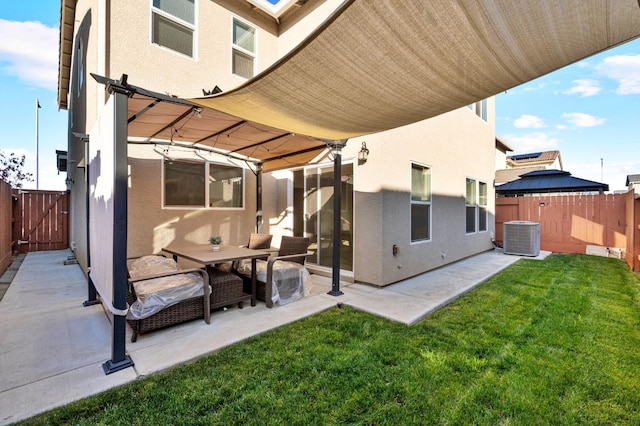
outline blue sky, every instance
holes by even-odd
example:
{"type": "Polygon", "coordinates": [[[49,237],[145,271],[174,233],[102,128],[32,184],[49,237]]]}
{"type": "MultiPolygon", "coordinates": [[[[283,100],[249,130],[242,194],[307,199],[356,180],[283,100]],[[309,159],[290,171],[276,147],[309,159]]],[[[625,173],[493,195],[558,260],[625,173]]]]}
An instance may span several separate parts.
{"type": "Polygon", "coordinates": [[[20,2],[8,1],[0,1],[0,99],[0,126],[3,130],[0,134],[0,150],[26,155],[26,171],[34,173],[34,182],[25,182],[24,188],[35,188],[36,142],[36,98],[41,105],[38,116],[39,130],[39,189],[65,189],[65,173],[57,174],[55,160],[55,150],[67,150],[67,118],[66,111],[58,111],[57,102],[57,88],[58,34],[60,10],[60,0],[29,0],[20,2]]]}
{"type": "Polygon", "coordinates": [[[640,137],[640,40],[636,40],[596,55],[498,95],[496,99],[496,133],[514,148],[516,154],[559,149],[565,170],[577,177],[609,184],[611,191],[624,189],[627,174],[640,174],[640,151],[638,141],[640,137]]]}
{"type": "MultiPolygon", "coordinates": [[[[623,189],[626,175],[640,173],[640,151],[637,146],[640,135],[640,41],[634,41],[602,53],[496,96],[496,133],[514,148],[516,154],[556,149],[560,150],[564,168],[577,177],[607,183],[611,190],[623,189]]],[[[57,109],[57,58],[60,0],[30,0],[20,2],[0,1],[0,124],[3,131],[0,136],[0,149],[27,155],[26,171],[35,172],[36,124],[36,99],[40,101],[39,124],[40,189],[64,189],[64,173],[58,175],[55,166],[55,149],[66,151],[67,114],[57,109]]],[[[35,188],[35,181],[24,185],[28,188],[35,188]]]]}

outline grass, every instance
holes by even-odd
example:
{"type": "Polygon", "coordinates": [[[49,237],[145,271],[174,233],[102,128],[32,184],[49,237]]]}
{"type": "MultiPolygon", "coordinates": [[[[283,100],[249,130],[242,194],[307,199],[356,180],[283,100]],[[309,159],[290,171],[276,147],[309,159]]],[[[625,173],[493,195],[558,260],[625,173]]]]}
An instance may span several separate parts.
{"type": "Polygon", "coordinates": [[[584,255],[552,255],[544,261],[522,260],[465,296],[416,325],[409,327],[348,308],[333,309],[227,348],[191,364],[96,395],[30,419],[24,424],[133,425],[170,424],[274,424],[278,425],[339,424],[403,425],[408,424],[548,425],[567,424],[640,424],[640,278],[618,260],[584,255]]]}

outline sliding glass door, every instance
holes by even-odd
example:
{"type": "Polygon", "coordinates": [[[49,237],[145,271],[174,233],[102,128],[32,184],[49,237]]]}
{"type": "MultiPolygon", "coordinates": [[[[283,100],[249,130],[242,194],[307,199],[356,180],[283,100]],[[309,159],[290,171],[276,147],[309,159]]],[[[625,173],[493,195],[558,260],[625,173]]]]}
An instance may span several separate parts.
{"type": "MultiPolygon", "coordinates": [[[[294,173],[294,210],[296,210],[294,222],[294,229],[304,229],[303,234],[310,238],[311,244],[309,250],[312,254],[307,259],[308,263],[331,268],[333,260],[333,204],[334,180],[333,165],[329,166],[309,168],[294,173]],[[298,214],[301,207],[304,213],[298,214]]],[[[341,195],[341,227],[340,231],[341,249],[340,269],[347,271],[353,271],[353,163],[342,164],[341,195]]]]}

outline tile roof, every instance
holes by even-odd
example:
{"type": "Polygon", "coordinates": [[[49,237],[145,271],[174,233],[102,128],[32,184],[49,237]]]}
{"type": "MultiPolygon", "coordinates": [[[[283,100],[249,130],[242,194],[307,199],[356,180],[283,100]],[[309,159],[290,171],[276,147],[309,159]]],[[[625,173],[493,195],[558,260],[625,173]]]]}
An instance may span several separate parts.
{"type": "Polygon", "coordinates": [[[640,181],[640,174],[634,174],[630,175],[627,175],[625,185],[629,185],[631,183],[639,183],[640,181]]]}
{"type": "Polygon", "coordinates": [[[519,179],[521,175],[525,174],[532,171],[543,170],[545,166],[538,165],[540,166],[534,166],[522,167],[506,169],[496,170],[495,177],[495,181],[496,185],[499,184],[513,181],[519,179]]]}
{"type": "Polygon", "coordinates": [[[552,151],[547,151],[532,153],[507,156],[507,163],[511,163],[513,165],[519,165],[523,164],[532,163],[544,162],[553,163],[560,155],[560,151],[556,150],[550,150],[552,151]]]}

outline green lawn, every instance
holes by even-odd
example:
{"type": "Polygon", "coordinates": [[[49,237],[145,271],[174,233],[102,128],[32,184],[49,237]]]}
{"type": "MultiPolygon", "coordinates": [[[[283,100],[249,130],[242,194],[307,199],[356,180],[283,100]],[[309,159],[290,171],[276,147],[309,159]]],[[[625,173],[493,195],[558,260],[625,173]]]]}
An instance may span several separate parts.
{"type": "Polygon", "coordinates": [[[421,424],[553,425],[566,424],[640,424],[640,278],[619,260],[583,255],[552,255],[544,261],[521,260],[467,295],[411,328],[345,307],[337,308],[235,345],[200,360],[78,402],[31,419],[26,424],[137,425],[176,424],[280,424],[284,425],[331,424],[365,424],[388,425],[421,424]]]}

